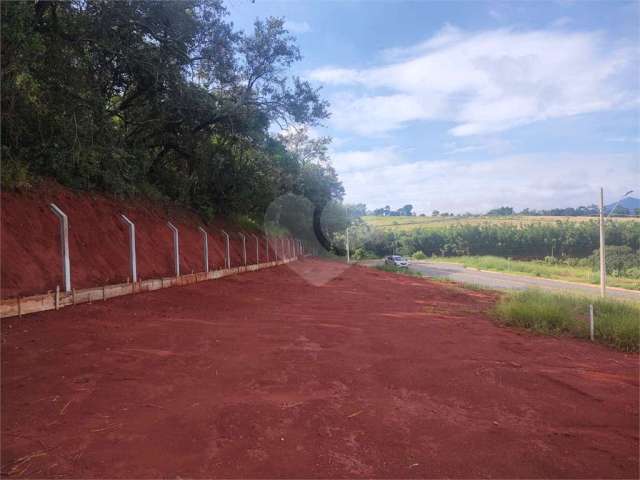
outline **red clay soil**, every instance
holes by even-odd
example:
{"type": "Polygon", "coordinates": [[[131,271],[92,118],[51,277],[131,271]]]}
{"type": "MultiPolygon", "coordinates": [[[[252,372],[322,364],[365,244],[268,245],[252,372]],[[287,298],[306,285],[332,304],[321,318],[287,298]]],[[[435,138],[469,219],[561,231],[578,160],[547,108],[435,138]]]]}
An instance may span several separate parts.
{"type": "MultiPolygon", "coordinates": [[[[638,478],[638,467],[638,357],[576,339],[547,337],[496,326],[486,314],[495,296],[361,267],[351,267],[325,285],[313,286],[286,266],[232,277],[2,321],[2,473],[10,477],[139,478],[361,478],[476,477],[511,478],[638,478]]],[[[319,277],[339,265],[308,259],[301,264],[307,277],[319,277]]]]}
{"type": "MultiPolygon", "coordinates": [[[[181,272],[186,273],[203,271],[202,237],[198,227],[203,225],[199,217],[187,211],[176,208],[159,208],[140,201],[124,201],[104,196],[73,192],[54,183],[50,183],[37,189],[24,192],[1,192],[1,276],[0,297],[5,298],[47,292],[62,284],[58,220],[49,208],[49,203],[54,202],[69,216],[69,242],[72,284],[76,289],[123,282],[130,276],[127,226],[119,219],[122,212],[136,224],[137,268],[140,279],[174,275],[172,234],[166,224],[170,219],[180,231],[181,272]]],[[[224,261],[224,238],[219,228],[230,228],[219,222],[208,226],[210,268],[222,268],[224,261]]],[[[232,265],[239,265],[243,262],[240,237],[235,232],[230,241],[232,265]]],[[[247,259],[249,263],[255,262],[255,239],[247,237],[247,259]]],[[[264,239],[259,249],[264,252],[264,239]]]]}

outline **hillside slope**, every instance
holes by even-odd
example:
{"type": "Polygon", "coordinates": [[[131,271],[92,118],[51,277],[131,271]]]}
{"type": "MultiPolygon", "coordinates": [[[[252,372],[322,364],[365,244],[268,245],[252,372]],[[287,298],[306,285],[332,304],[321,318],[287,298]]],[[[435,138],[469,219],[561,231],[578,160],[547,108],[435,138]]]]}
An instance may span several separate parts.
{"type": "MultiPolygon", "coordinates": [[[[58,221],[48,206],[53,201],[68,215],[72,286],[80,288],[126,281],[129,276],[129,255],[127,229],[119,217],[122,212],[136,224],[137,267],[139,278],[149,278],[173,275],[173,246],[171,232],[167,226],[167,221],[173,222],[180,231],[180,271],[186,273],[203,271],[202,236],[197,227],[203,225],[199,217],[191,212],[173,207],[158,207],[143,201],[125,201],[99,195],[71,191],[56,184],[50,184],[25,192],[2,192],[1,217],[0,294],[2,298],[45,292],[62,284],[58,221]]],[[[209,233],[209,268],[221,268],[224,263],[224,238],[219,229],[224,227],[228,231],[238,231],[231,225],[218,221],[205,227],[209,233]]],[[[235,233],[230,242],[232,267],[242,262],[241,238],[235,233]]],[[[247,237],[247,255],[249,264],[256,261],[255,239],[247,237]]],[[[264,252],[264,239],[260,245],[260,251],[264,252]]]]}

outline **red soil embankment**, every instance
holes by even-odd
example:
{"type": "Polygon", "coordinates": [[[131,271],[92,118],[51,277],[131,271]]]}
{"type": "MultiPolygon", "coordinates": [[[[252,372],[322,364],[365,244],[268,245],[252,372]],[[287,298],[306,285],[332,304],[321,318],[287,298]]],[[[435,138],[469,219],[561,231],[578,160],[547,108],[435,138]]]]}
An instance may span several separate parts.
{"type": "MultiPolygon", "coordinates": [[[[47,292],[62,284],[62,274],[58,220],[49,207],[52,202],[59,206],[69,218],[69,241],[72,287],[80,288],[123,282],[130,278],[127,228],[119,214],[124,214],[136,224],[137,271],[139,279],[174,275],[172,234],[166,223],[170,220],[179,230],[181,272],[187,273],[203,271],[202,235],[197,228],[204,225],[201,219],[194,213],[174,207],[161,208],[142,201],[126,201],[83,192],[74,192],[54,184],[24,192],[2,192],[1,219],[1,283],[0,294],[3,298],[47,292]]],[[[219,228],[237,231],[220,221],[205,227],[209,233],[209,268],[222,268],[224,264],[224,238],[219,228]]],[[[230,244],[232,267],[242,263],[242,243],[238,234],[232,234],[230,244]]],[[[255,239],[247,236],[247,255],[249,264],[255,262],[255,239]]],[[[264,253],[265,240],[261,239],[260,251],[264,253]]]]}

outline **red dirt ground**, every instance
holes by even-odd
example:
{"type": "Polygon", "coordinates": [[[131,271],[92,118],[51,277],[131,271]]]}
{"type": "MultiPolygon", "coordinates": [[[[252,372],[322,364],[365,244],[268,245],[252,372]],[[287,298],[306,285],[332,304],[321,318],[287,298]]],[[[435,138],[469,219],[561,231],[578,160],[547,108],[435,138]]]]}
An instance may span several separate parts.
{"type": "MultiPolygon", "coordinates": [[[[58,220],[48,207],[50,202],[56,203],[68,216],[72,284],[76,289],[123,282],[130,276],[127,228],[118,215],[123,213],[136,224],[137,266],[139,277],[145,279],[173,275],[173,240],[166,221],[172,220],[180,232],[181,272],[186,273],[203,271],[202,238],[198,228],[203,222],[193,213],[174,207],[160,208],[141,201],[126,201],[99,195],[72,191],[50,181],[37,189],[21,192],[1,192],[1,218],[2,246],[0,254],[1,276],[0,296],[4,298],[41,293],[53,290],[62,282],[58,220]]],[[[224,238],[219,229],[224,227],[232,236],[230,242],[232,266],[242,265],[241,240],[233,226],[218,221],[208,227],[210,268],[224,268],[224,238]]],[[[247,262],[255,263],[255,238],[247,237],[247,262]]],[[[260,242],[261,260],[265,260],[265,241],[260,242]]]]}
{"type": "MultiPolygon", "coordinates": [[[[579,340],[541,336],[496,326],[486,314],[494,295],[358,267],[349,268],[327,284],[316,288],[285,266],[248,274],[2,321],[2,473],[13,477],[138,478],[202,477],[217,478],[474,477],[637,478],[639,474],[638,357],[579,340]]],[[[321,276],[339,265],[308,259],[297,266],[308,276],[321,276]]]]}

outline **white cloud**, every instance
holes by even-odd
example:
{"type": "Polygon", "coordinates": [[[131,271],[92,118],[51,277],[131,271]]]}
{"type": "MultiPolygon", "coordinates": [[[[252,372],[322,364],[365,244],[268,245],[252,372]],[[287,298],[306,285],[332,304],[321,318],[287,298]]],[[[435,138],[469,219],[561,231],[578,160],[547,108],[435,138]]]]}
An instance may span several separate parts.
{"type": "Polygon", "coordinates": [[[400,128],[408,122],[420,120],[445,120],[456,124],[450,131],[455,137],[491,133],[542,120],[627,107],[638,102],[634,97],[635,66],[639,57],[637,48],[631,46],[609,45],[599,32],[568,32],[555,29],[522,32],[511,29],[501,29],[476,33],[466,32],[448,25],[433,37],[417,45],[406,48],[384,50],[381,57],[387,60],[383,65],[360,69],[326,66],[309,72],[309,78],[332,86],[332,125],[339,129],[363,135],[379,134],[400,128]]]}
{"type": "Polygon", "coordinates": [[[357,150],[342,152],[336,152],[331,155],[333,165],[340,174],[356,172],[364,170],[380,168],[391,168],[402,160],[399,150],[395,147],[385,147],[379,149],[361,150],[357,150]]]}
{"type": "Polygon", "coordinates": [[[290,32],[299,34],[306,33],[311,31],[311,27],[308,22],[304,21],[297,21],[287,20],[285,23],[285,28],[290,32]]]}
{"type": "Polygon", "coordinates": [[[640,162],[637,156],[626,154],[583,155],[575,154],[537,154],[509,155],[486,161],[474,161],[446,160],[406,162],[397,148],[387,147],[377,150],[346,152],[336,155],[334,163],[347,192],[346,202],[362,202],[373,208],[386,205],[399,206],[409,203],[419,212],[427,213],[434,209],[462,213],[468,211],[479,213],[501,205],[510,205],[516,208],[548,208],[591,204],[597,201],[599,187],[603,184],[610,199],[640,183],[640,162]]]}
{"type": "Polygon", "coordinates": [[[489,138],[479,142],[470,143],[460,142],[450,142],[445,144],[445,155],[456,155],[458,154],[482,151],[487,152],[493,155],[502,155],[512,150],[512,145],[510,141],[498,137],[496,138],[489,138]]]}

